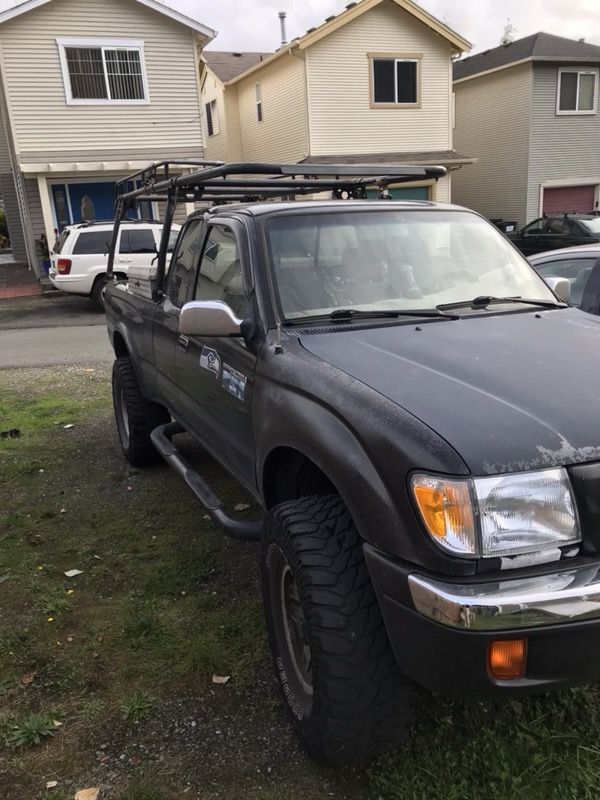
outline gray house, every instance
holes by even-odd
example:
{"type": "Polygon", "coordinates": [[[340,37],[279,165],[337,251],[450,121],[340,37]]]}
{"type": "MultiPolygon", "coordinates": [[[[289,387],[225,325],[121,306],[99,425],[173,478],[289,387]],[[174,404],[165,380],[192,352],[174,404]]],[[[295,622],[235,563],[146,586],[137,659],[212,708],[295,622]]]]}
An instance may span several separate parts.
{"type": "Polygon", "coordinates": [[[453,201],[472,208],[490,218],[502,218],[523,224],[546,213],[587,212],[598,209],[600,197],[600,114],[598,110],[600,47],[544,33],[538,33],[454,63],[455,117],[454,141],[456,149],[479,158],[475,165],[453,176],[453,201]]]}

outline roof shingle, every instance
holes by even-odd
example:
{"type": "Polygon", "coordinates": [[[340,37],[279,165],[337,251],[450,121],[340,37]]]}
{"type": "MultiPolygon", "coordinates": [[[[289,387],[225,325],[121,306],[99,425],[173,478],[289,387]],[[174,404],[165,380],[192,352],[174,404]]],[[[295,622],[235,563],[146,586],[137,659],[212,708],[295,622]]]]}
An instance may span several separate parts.
{"type": "Polygon", "coordinates": [[[410,165],[423,164],[433,165],[438,164],[444,165],[469,163],[473,163],[474,159],[460,154],[453,150],[446,151],[432,151],[381,153],[359,154],[346,154],[319,156],[309,156],[298,163],[307,164],[391,164],[395,165],[402,164],[410,165]]]}
{"type": "Polygon", "coordinates": [[[455,62],[453,68],[454,80],[458,80],[491,70],[507,66],[514,63],[528,59],[540,61],[600,62],[600,46],[595,45],[549,34],[543,32],[539,32],[502,46],[497,47],[455,62]]]}
{"type": "Polygon", "coordinates": [[[269,57],[273,53],[247,52],[232,52],[205,50],[203,55],[209,67],[217,76],[221,81],[226,82],[233,79],[257,64],[269,57]]]}

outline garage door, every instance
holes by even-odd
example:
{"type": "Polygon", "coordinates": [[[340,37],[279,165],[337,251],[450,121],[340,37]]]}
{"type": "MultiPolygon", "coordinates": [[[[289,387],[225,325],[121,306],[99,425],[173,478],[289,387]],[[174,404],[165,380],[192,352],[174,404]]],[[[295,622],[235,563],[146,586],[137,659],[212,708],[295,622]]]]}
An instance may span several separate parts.
{"type": "Polygon", "coordinates": [[[594,210],[594,205],[595,185],[587,186],[573,186],[565,187],[545,188],[543,196],[543,214],[551,214],[573,212],[581,212],[588,213],[594,210]]]}

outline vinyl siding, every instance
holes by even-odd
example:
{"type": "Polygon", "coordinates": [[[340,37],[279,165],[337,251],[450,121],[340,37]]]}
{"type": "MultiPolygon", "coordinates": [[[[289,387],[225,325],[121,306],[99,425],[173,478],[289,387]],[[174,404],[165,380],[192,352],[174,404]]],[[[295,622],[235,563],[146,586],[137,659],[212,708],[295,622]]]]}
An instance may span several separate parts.
{"type": "Polygon", "coordinates": [[[526,205],[529,143],[529,118],[532,89],[531,65],[525,64],[455,84],[456,106],[456,126],[454,132],[454,144],[457,151],[479,159],[475,165],[464,167],[453,175],[453,202],[472,208],[490,218],[502,218],[524,224],[528,217],[526,205]]]}
{"type": "Polygon", "coordinates": [[[2,115],[0,118],[0,172],[9,172],[12,168],[12,164],[10,156],[10,152],[8,136],[2,115]]]}
{"type": "Polygon", "coordinates": [[[307,65],[310,124],[311,155],[449,150],[451,146],[450,106],[451,84],[450,44],[435,34],[411,15],[389,2],[379,5],[307,49],[307,65]],[[419,108],[371,108],[370,53],[422,54],[420,69],[420,87],[421,103],[419,108]]]}
{"type": "Polygon", "coordinates": [[[23,230],[14,179],[12,173],[4,173],[0,175],[0,187],[6,215],[6,219],[10,238],[12,251],[14,260],[20,262],[27,262],[27,254],[23,230]]]}
{"type": "Polygon", "coordinates": [[[238,162],[243,160],[242,142],[242,133],[241,129],[238,90],[238,86],[232,86],[227,88],[224,96],[225,118],[227,128],[228,142],[228,148],[226,157],[223,160],[234,162],[238,162]]]}
{"type": "Polygon", "coordinates": [[[25,179],[25,188],[31,223],[32,231],[35,239],[38,239],[41,234],[45,232],[41,203],[38,187],[38,183],[36,179],[25,179]]]}
{"type": "Polygon", "coordinates": [[[235,161],[241,160],[241,138],[237,86],[233,86],[225,88],[222,83],[209,68],[205,67],[206,80],[203,79],[201,98],[202,117],[204,148],[205,157],[210,160],[235,161]],[[219,132],[209,137],[206,118],[205,105],[216,99],[219,125],[219,132]]]}
{"type": "MultiPolygon", "coordinates": [[[[120,162],[170,160],[178,158],[201,160],[204,156],[203,148],[196,146],[186,148],[172,144],[168,146],[157,146],[149,150],[134,143],[127,147],[125,146],[119,149],[111,150],[108,157],[112,161],[120,162]]],[[[107,150],[90,149],[86,150],[76,148],[74,149],[32,151],[25,154],[20,160],[21,164],[41,165],[40,172],[47,171],[47,162],[55,162],[73,164],[73,172],[79,171],[74,167],[80,163],[99,162],[107,160],[107,150]]]]}
{"type": "Polygon", "coordinates": [[[237,84],[241,138],[241,155],[246,162],[263,160],[296,163],[309,154],[306,100],[305,68],[303,59],[290,55],[284,55],[274,63],[254,73],[237,84]],[[261,82],[263,115],[263,121],[258,123],[256,105],[256,83],[261,82]]]}
{"type": "Polygon", "coordinates": [[[437,202],[444,203],[448,203],[453,200],[451,188],[455,179],[456,172],[451,175],[449,172],[448,175],[438,181],[433,191],[434,193],[432,198],[437,202]]]}
{"type": "Polygon", "coordinates": [[[201,106],[204,148],[206,158],[210,160],[229,160],[228,156],[229,146],[228,140],[229,136],[229,128],[226,117],[224,89],[221,82],[210,69],[205,68],[206,77],[203,81],[201,93],[201,106]],[[206,105],[214,100],[217,102],[218,132],[209,137],[206,114],[206,105]]]}
{"type": "MultiPolygon", "coordinates": [[[[545,181],[572,180],[578,183],[600,183],[600,111],[593,115],[556,115],[558,65],[538,65],[533,67],[533,98],[531,118],[531,142],[527,207],[528,220],[539,216],[540,185],[545,181]]],[[[560,66],[570,66],[566,62],[560,66]]]]}
{"type": "MultiPolygon", "coordinates": [[[[31,229],[34,241],[38,240],[41,234],[45,233],[45,228],[37,179],[25,179],[25,190],[29,212],[31,229]]],[[[41,268],[43,258],[38,255],[38,263],[41,268]]],[[[52,246],[52,241],[48,243],[52,246]]]]}
{"type": "Polygon", "coordinates": [[[20,164],[29,161],[33,153],[38,158],[45,153],[72,155],[82,151],[93,151],[108,161],[116,151],[131,153],[132,144],[137,152],[153,159],[156,148],[167,149],[174,155],[181,149],[197,148],[200,155],[202,139],[196,65],[197,57],[194,37],[191,30],[131,0],[52,0],[54,1],[8,22],[0,28],[0,36],[7,96],[13,119],[15,146],[20,164]],[[145,62],[151,102],[147,105],[84,105],[67,105],[56,37],[73,37],[142,39],[145,44],[145,62]]]}

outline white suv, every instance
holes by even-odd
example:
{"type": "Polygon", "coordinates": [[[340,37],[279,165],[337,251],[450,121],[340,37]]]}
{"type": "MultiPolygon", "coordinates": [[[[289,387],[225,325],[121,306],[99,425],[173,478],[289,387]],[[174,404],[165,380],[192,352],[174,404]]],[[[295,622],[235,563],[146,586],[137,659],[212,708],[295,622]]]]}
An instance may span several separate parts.
{"type": "MultiPolygon", "coordinates": [[[[113,233],[113,222],[83,223],[66,227],[59,236],[50,255],[51,265],[49,272],[50,281],[56,289],[79,295],[90,296],[99,308],[104,309],[103,292],[107,279],[108,251],[113,233]]],[[[124,278],[132,266],[150,266],[156,258],[162,230],[162,223],[145,221],[130,220],[122,223],[115,257],[114,270],[116,276],[124,278]]],[[[173,225],[169,246],[169,253],[174,249],[180,226],[173,225]]]]}

